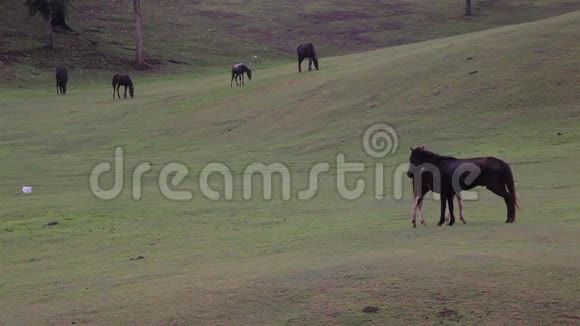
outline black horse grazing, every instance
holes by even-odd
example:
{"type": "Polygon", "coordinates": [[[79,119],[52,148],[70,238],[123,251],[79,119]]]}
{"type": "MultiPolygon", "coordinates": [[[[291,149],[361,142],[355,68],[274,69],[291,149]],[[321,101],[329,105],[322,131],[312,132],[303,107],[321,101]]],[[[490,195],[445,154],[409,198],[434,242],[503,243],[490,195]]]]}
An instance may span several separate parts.
{"type": "Polygon", "coordinates": [[[119,91],[120,87],[124,85],[124,97],[126,100],[127,96],[127,88],[129,88],[129,91],[131,98],[134,98],[134,86],[132,81],[128,74],[119,73],[114,75],[112,80],[113,94],[113,98],[115,98],[115,90],[117,93],[117,95],[120,100],[121,97],[119,91]]]}
{"type": "Polygon", "coordinates": [[[57,94],[66,95],[68,78],[68,72],[66,68],[64,67],[57,67],[55,72],[56,82],[57,94]]]}
{"type": "MultiPolygon", "coordinates": [[[[420,179],[413,177],[412,180],[414,198],[413,202],[412,217],[412,224],[415,229],[416,225],[416,218],[417,208],[419,211],[422,225],[427,226],[424,219],[423,208],[423,201],[426,194],[430,191],[436,192],[434,188],[433,175],[434,174],[426,172],[424,173],[420,173],[420,179]]],[[[466,225],[466,222],[464,218],[463,209],[463,205],[462,200],[459,194],[456,194],[458,204],[459,208],[460,220],[466,225]]],[[[449,222],[450,217],[449,210],[447,210],[445,216],[446,222],[449,222]]]]}
{"type": "Polygon", "coordinates": [[[317,70],[319,70],[318,60],[314,46],[312,43],[306,43],[308,44],[303,44],[299,45],[297,49],[298,61],[298,68],[299,72],[302,72],[301,67],[301,65],[305,58],[309,58],[309,71],[313,70],[312,69],[312,64],[313,62],[316,69],[317,70]]]}
{"type": "Polygon", "coordinates": [[[449,226],[453,225],[455,221],[453,210],[453,196],[458,194],[463,190],[469,190],[477,186],[483,186],[504,199],[507,207],[507,218],[506,223],[513,223],[516,217],[517,199],[513,174],[510,166],[504,161],[494,157],[459,159],[448,156],[442,156],[427,150],[422,146],[415,149],[411,148],[410,165],[408,172],[409,177],[428,172],[432,173],[435,178],[433,190],[441,194],[441,213],[438,225],[443,225],[445,218],[446,202],[449,206],[450,218],[449,226]]]}
{"type": "Polygon", "coordinates": [[[243,63],[239,63],[232,66],[231,79],[231,87],[233,87],[233,82],[235,78],[236,84],[237,86],[241,86],[244,85],[244,72],[248,77],[251,82],[252,75],[252,71],[251,68],[247,65],[243,63]],[[239,78],[240,82],[239,84],[238,80],[239,78]]]}

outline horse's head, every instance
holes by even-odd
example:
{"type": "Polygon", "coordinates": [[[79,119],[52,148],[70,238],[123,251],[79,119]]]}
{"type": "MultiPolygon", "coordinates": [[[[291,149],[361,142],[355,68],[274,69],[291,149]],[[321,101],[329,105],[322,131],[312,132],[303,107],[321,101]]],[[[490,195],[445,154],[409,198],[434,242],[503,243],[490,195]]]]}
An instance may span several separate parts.
{"type": "Polygon", "coordinates": [[[315,57],[313,60],[314,65],[316,70],[319,70],[319,67],[318,58],[315,57]]]}
{"type": "Polygon", "coordinates": [[[417,169],[419,169],[422,164],[430,162],[430,157],[432,159],[433,153],[427,150],[426,150],[424,146],[420,146],[415,148],[410,148],[411,154],[409,160],[410,165],[407,174],[408,178],[413,178],[414,175],[417,169]]]}
{"type": "Polygon", "coordinates": [[[251,68],[248,67],[246,72],[249,80],[251,81],[252,77],[252,72],[251,68]]]}
{"type": "Polygon", "coordinates": [[[129,91],[131,98],[134,98],[134,86],[131,85],[129,88],[129,91]]]}

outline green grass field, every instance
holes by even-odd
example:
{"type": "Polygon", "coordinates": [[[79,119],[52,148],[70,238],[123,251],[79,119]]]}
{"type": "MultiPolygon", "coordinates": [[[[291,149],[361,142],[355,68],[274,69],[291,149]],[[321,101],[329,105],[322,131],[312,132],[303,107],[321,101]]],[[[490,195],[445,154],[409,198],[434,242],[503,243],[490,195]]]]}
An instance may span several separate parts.
{"type": "MultiPolygon", "coordinates": [[[[56,97],[51,74],[37,77],[45,85],[22,89],[13,86],[0,87],[0,325],[72,324],[159,325],[306,325],[321,324],[573,325],[580,321],[580,258],[579,179],[580,62],[578,36],[580,11],[546,20],[344,56],[322,57],[319,72],[298,74],[294,63],[255,71],[254,80],[242,88],[230,88],[228,72],[152,77],[137,75],[135,100],[111,100],[110,78],[72,77],[68,96],[56,97]],[[467,225],[436,227],[438,202],[425,202],[428,227],[410,227],[411,192],[408,186],[403,200],[393,200],[393,170],[408,159],[408,147],[423,144],[438,152],[463,157],[491,155],[507,160],[514,169],[521,208],[515,225],[506,225],[504,201],[481,188],[479,200],[465,202],[467,225]],[[335,171],[321,175],[318,195],[310,201],[280,200],[278,179],[274,200],[243,200],[240,177],[245,166],[253,162],[288,164],[293,175],[293,194],[305,188],[310,167],[319,162],[333,163],[340,152],[351,161],[385,165],[385,198],[375,199],[372,168],[349,177],[351,187],[360,176],[367,180],[365,195],[355,201],[342,200],[335,189],[335,171]],[[117,199],[99,201],[89,190],[89,173],[97,163],[112,160],[114,146],[123,146],[127,155],[124,169],[127,186],[117,199]],[[224,162],[234,171],[236,181],[233,201],[211,201],[203,197],[196,185],[201,167],[210,162],[224,162]],[[365,154],[360,141],[366,127],[381,121],[398,130],[399,148],[396,154],[376,161],[365,154]],[[193,189],[194,199],[176,202],[163,197],[156,184],[162,165],[180,161],[191,169],[180,189],[193,189]],[[154,169],[145,176],[143,199],[132,200],[129,185],[131,169],[141,162],[151,162],[154,169]],[[23,186],[33,186],[33,194],[16,195],[23,186]],[[376,313],[360,312],[366,305],[380,308],[376,313]],[[58,226],[42,227],[55,220],[58,226]],[[129,261],[140,254],[146,259],[129,261]]],[[[219,178],[211,181],[219,189],[219,178]]]]}

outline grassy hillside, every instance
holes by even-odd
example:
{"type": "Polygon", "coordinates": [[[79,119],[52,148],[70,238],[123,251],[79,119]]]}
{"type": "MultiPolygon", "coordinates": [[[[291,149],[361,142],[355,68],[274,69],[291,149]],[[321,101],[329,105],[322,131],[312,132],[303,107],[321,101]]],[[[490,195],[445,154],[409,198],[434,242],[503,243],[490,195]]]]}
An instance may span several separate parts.
{"type": "MultiPolygon", "coordinates": [[[[216,1],[152,0],[143,2],[146,48],[150,62],[161,71],[187,70],[199,72],[208,67],[229,65],[233,62],[248,61],[263,67],[272,62],[293,58],[296,45],[309,40],[316,44],[322,57],[343,53],[357,52],[449,36],[505,25],[536,20],[580,9],[580,2],[573,0],[528,0],[474,1],[475,19],[463,19],[463,0],[382,0],[347,1],[341,0],[303,1],[250,1],[244,0],[216,1]]],[[[0,31],[0,61],[10,69],[0,69],[1,79],[38,79],[37,74],[63,62],[76,69],[77,75],[104,70],[130,69],[134,46],[132,1],[99,1],[75,0],[70,12],[70,23],[76,33],[59,33],[56,38],[58,49],[54,53],[43,50],[44,24],[40,19],[28,17],[21,0],[4,0],[0,8],[2,27],[0,31]]]]}
{"type": "Polygon", "coordinates": [[[243,89],[230,88],[227,74],[136,79],[136,100],[111,100],[108,78],[73,82],[67,97],[56,97],[54,89],[3,89],[0,99],[0,232],[1,256],[0,297],[3,308],[0,324],[237,324],[350,324],[574,324],[578,322],[580,257],[578,252],[580,224],[578,217],[579,172],[580,62],[577,32],[580,27],[580,11],[547,20],[357,54],[323,59],[319,72],[297,74],[295,64],[257,71],[243,89]],[[467,225],[435,227],[438,203],[426,202],[428,228],[410,228],[410,189],[403,200],[393,200],[392,170],[409,157],[407,147],[424,143],[436,151],[461,157],[491,155],[503,158],[513,166],[522,208],[515,224],[506,226],[504,201],[481,188],[479,200],[465,203],[467,225]],[[321,174],[319,194],[311,201],[283,200],[242,200],[240,173],[249,162],[285,162],[293,172],[294,191],[305,189],[309,168],[317,162],[334,162],[338,153],[345,153],[349,161],[361,161],[370,166],[379,162],[386,164],[385,198],[375,200],[372,169],[349,177],[351,186],[355,177],[367,177],[365,196],[355,201],[344,200],[335,192],[335,172],[321,174]],[[100,201],[88,191],[89,172],[98,163],[112,159],[114,145],[126,150],[125,177],[140,162],[152,162],[154,170],[144,177],[144,198],[132,201],[129,187],[115,201],[100,201]],[[234,200],[213,202],[203,197],[196,185],[202,165],[216,161],[228,164],[236,175],[234,200]],[[361,137],[366,127],[375,122],[386,122],[397,130],[401,144],[396,154],[380,161],[368,157],[362,150],[361,137]],[[178,188],[194,190],[194,199],[182,202],[166,200],[155,183],[163,164],[178,161],[190,167],[188,179],[178,188]],[[34,186],[32,195],[15,195],[22,186],[34,186]],[[381,308],[374,315],[361,312],[366,305],[381,308]],[[42,227],[55,220],[58,226],[42,227]],[[129,261],[142,254],[143,260],[129,261]]]}

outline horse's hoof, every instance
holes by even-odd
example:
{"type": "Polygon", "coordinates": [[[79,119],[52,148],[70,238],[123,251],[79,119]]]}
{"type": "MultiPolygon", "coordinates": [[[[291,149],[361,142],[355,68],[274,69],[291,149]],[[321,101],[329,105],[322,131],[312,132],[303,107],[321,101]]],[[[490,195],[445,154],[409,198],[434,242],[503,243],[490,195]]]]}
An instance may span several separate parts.
{"type": "Polygon", "coordinates": [[[468,223],[464,220],[462,220],[463,225],[464,224],[466,224],[468,223]]]}
{"type": "Polygon", "coordinates": [[[413,228],[416,228],[417,227],[416,224],[413,224],[413,228]]]}
{"type": "Polygon", "coordinates": [[[436,225],[441,226],[444,224],[441,222],[440,222],[436,225]]]}

